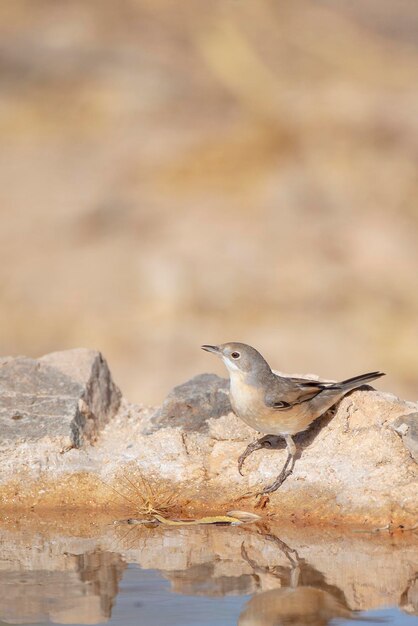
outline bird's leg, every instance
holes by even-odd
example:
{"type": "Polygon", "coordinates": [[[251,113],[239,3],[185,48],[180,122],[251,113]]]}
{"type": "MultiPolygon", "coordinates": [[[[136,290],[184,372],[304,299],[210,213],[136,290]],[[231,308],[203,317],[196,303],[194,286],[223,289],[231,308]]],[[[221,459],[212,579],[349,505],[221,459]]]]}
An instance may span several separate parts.
{"type": "Polygon", "coordinates": [[[260,495],[271,493],[277,490],[286,479],[292,474],[295,462],[296,447],[291,436],[289,434],[284,436],[288,452],[288,456],[284,465],[281,472],[274,482],[263,490],[260,495]]]}
{"type": "Polygon", "coordinates": [[[241,454],[238,460],[238,470],[241,475],[243,475],[241,470],[245,460],[250,454],[257,450],[267,447],[274,447],[280,437],[273,435],[266,435],[248,445],[244,452],[241,454]]]}

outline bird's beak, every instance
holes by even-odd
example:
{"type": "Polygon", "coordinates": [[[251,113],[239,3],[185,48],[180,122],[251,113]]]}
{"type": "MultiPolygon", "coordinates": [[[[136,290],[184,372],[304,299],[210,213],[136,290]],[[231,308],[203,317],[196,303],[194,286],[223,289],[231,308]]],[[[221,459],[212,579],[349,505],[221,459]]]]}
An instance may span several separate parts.
{"type": "Polygon", "coordinates": [[[201,348],[206,351],[209,352],[213,353],[219,356],[221,356],[221,352],[219,347],[218,346],[206,345],[202,345],[201,348]]]}

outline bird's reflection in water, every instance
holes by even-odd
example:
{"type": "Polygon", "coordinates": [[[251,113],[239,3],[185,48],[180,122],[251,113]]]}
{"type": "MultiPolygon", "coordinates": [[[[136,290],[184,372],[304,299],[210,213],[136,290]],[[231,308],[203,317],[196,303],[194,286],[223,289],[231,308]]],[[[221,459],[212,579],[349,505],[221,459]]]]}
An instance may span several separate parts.
{"type": "Polygon", "coordinates": [[[343,620],[358,619],[366,621],[348,607],[344,594],[338,587],[327,584],[323,575],[304,560],[299,557],[298,553],[274,535],[266,535],[267,540],[274,541],[278,548],[287,558],[289,565],[270,567],[260,566],[250,558],[243,543],[241,549],[242,556],[251,567],[260,587],[273,586],[277,587],[255,594],[245,606],[238,620],[238,626],[279,626],[279,624],[297,626],[325,626],[333,620],[339,619],[343,620]]]}

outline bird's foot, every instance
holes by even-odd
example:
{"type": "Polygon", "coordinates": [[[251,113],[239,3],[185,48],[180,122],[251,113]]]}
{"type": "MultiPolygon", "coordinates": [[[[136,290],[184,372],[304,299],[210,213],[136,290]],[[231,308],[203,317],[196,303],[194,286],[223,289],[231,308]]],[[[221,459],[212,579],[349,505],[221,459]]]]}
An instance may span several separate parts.
{"type": "Polygon", "coordinates": [[[238,459],[238,471],[241,476],[243,476],[242,469],[246,456],[248,456],[243,453],[238,459]]]}
{"type": "Polygon", "coordinates": [[[243,477],[242,468],[246,458],[255,451],[266,447],[270,448],[277,444],[279,437],[272,435],[265,435],[260,439],[255,441],[248,445],[244,452],[240,456],[238,459],[238,469],[239,472],[243,477]]]}
{"type": "Polygon", "coordinates": [[[254,448],[254,444],[250,444],[246,449],[240,456],[238,459],[238,470],[241,476],[243,476],[242,469],[244,463],[246,458],[255,450],[258,448],[254,448]]]}
{"type": "Polygon", "coordinates": [[[266,487],[260,492],[256,495],[259,496],[265,495],[271,493],[272,493],[278,489],[293,472],[293,468],[289,470],[283,471],[281,473],[274,482],[270,485],[266,487]]]}
{"type": "Polygon", "coordinates": [[[261,445],[259,440],[256,441],[248,445],[244,452],[242,453],[238,459],[238,470],[241,476],[243,476],[242,469],[244,463],[246,458],[255,451],[263,447],[262,443],[261,445]]]}
{"type": "Polygon", "coordinates": [[[293,454],[289,454],[280,474],[272,484],[264,488],[263,491],[256,495],[263,495],[271,493],[277,490],[283,483],[293,472],[295,461],[293,454]]]}

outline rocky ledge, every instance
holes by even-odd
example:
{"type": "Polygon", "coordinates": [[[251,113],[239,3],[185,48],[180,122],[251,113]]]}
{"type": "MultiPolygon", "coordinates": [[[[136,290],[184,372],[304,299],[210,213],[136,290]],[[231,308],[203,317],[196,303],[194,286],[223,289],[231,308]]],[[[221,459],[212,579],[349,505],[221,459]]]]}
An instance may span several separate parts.
{"type": "Polygon", "coordinates": [[[310,430],[295,438],[300,453],[293,474],[274,494],[260,499],[256,494],[278,474],[286,458],[285,445],[259,450],[248,458],[242,476],[237,472],[237,459],[248,443],[258,435],[234,416],[228,401],[228,381],[211,374],[202,374],[174,389],[158,409],[128,404],[113,382],[105,360],[98,352],[80,349],[55,353],[36,359],[21,357],[0,359],[0,507],[4,510],[75,508],[135,512],[140,503],[162,509],[168,505],[183,515],[211,512],[221,513],[232,509],[261,510],[278,518],[302,523],[406,527],[415,525],[418,518],[418,403],[403,401],[393,395],[366,388],[352,392],[341,401],[336,409],[315,422],[310,430]]]}

